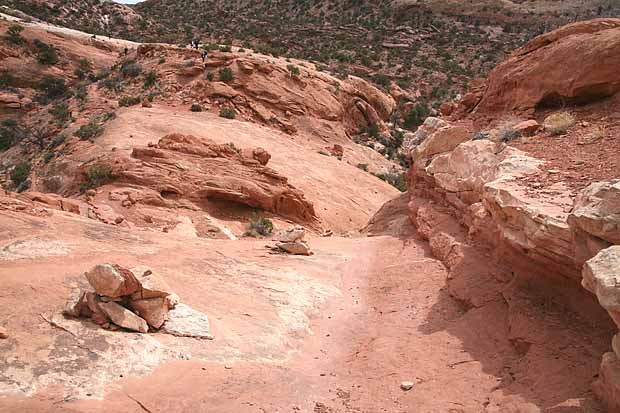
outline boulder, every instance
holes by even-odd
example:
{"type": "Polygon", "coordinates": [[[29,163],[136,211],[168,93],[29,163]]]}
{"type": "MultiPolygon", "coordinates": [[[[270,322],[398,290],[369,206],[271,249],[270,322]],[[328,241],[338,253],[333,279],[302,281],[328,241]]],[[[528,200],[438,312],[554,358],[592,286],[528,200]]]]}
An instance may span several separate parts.
{"type": "Polygon", "coordinates": [[[302,227],[297,227],[279,232],[277,236],[277,240],[281,242],[286,242],[290,243],[298,241],[302,241],[305,235],[305,229],[302,227]]]}
{"type": "Polygon", "coordinates": [[[488,79],[488,87],[476,109],[476,113],[498,113],[528,111],[535,109],[538,105],[562,103],[581,103],[611,96],[620,91],[620,77],[617,72],[620,65],[620,19],[598,19],[574,23],[538,37],[513,53],[493,70],[488,79]]]}
{"type": "Polygon", "coordinates": [[[540,124],[535,120],[526,120],[516,124],[513,129],[518,132],[522,136],[531,136],[537,132],[540,128],[540,124]]]}
{"type": "Polygon", "coordinates": [[[107,315],[112,322],[117,325],[126,329],[142,333],[148,333],[148,326],[145,320],[119,304],[115,302],[100,302],[99,306],[103,312],[107,315]]]}
{"type": "Polygon", "coordinates": [[[305,242],[301,241],[297,241],[293,242],[281,242],[277,244],[278,248],[287,253],[295,255],[304,255],[308,256],[312,254],[309,247],[305,242]]]}
{"type": "Polygon", "coordinates": [[[72,290],[68,299],[65,305],[64,313],[69,316],[74,317],[80,317],[83,311],[83,308],[86,304],[85,300],[86,292],[81,289],[77,288],[72,290]]]}
{"type": "Polygon", "coordinates": [[[168,314],[168,319],[162,327],[162,331],[169,334],[182,337],[190,337],[204,339],[212,339],[214,338],[211,332],[208,317],[204,314],[184,304],[178,304],[175,308],[170,310],[168,314]]]}
{"type": "Polygon", "coordinates": [[[136,314],[142,318],[152,327],[158,330],[168,318],[168,303],[166,299],[167,298],[160,297],[154,298],[139,300],[133,300],[129,301],[129,306],[136,314]]]}
{"type": "Polygon", "coordinates": [[[568,218],[570,225],[590,235],[606,241],[611,244],[620,244],[620,179],[607,182],[601,182],[593,183],[583,190],[579,194],[575,200],[574,207],[568,218]]]}
{"type": "Polygon", "coordinates": [[[140,285],[132,272],[116,265],[108,264],[104,264],[96,266],[85,274],[86,277],[90,284],[99,295],[115,298],[133,294],[138,290],[140,285]]]}
{"type": "Polygon", "coordinates": [[[613,246],[599,252],[596,256],[587,261],[582,272],[583,277],[582,282],[583,287],[596,295],[601,306],[607,310],[615,321],[618,322],[620,309],[620,246],[613,246]]]}

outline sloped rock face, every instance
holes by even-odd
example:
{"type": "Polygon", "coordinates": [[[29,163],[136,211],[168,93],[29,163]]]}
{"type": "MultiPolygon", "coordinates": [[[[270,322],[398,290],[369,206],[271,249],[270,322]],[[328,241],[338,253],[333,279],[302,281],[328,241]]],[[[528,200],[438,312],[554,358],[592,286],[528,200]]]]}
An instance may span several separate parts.
{"type": "Polygon", "coordinates": [[[287,179],[255,159],[245,157],[232,146],[217,144],[209,140],[187,135],[176,134],[163,137],[156,146],[134,148],[131,159],[115,159],[110,162],[117,184],[135,185],[151,189],[161,194],[163,198],[187,199],[198,203],[215,200],[232,202],[266,210],[294,220],[314,226],[318,223],[313,204],[305,198],[303,193],[289,184],[287,179]]]}
{"type": "Polygon", "coordinates": [[[486,90],[476,110],[477,113],[492,113],[518,111],[529,111],[541,104],[553,104],[565,102],[585,102],[612,96],[620,90],[620,19],[600,19],[575,23],[538,37],[516,51],[505,61],[494,69],[489,77],[486,90]]]}
{"type": "Polygon", "coordinates": [[[347,133],[358,133],[374,123],[382,127],[396,107],[394,99],[362,79],[352,76],[342,80],[304,65],[296,65],[300,74],[291,73],[288,62],[256,54],[211,52],[205,64],[196,63],[189,68],[182,66],[188,58],[197,62],[201,61],[200,51],[182,49],[160,44],[143,44],[138,49],[138,58],[145,62],[163,57],[172,64],[179,63],[175,69],[176,77],[168,77],[164,73],[160,78],[167,79],[167,88],[173,91],[180,89],[179,85],[189,85],[187,97],[197,101],[214,101],[221,105],[231,106],[244,116],[278,128],[291,134],[301,130],[323,137],[347,139],[347,133]],[[217,73],[226,67],[233,73],[232,80],[220,81],[217,73]],[[205,75],[211,71],[215,78],[210,82],[205,75]]]}

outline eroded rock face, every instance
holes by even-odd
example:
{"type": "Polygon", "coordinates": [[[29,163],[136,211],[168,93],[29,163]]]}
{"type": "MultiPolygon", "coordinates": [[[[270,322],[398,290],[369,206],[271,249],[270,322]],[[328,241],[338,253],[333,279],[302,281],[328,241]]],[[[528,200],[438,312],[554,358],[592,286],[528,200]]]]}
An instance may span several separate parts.
{"type": "Polygon", "coordinates": [[[486,91],[476,109],[476,113],[489,113],[530,111],[538,105],[570,101],[575,102],[584,102],[611,96],[620,91],[620,77],[617,72],[620,65],[620,19],[599,19],[572,24],[538,37],[516,51],[505,61],[496,67],[489,76],[486,91]]]}
{"type": "Polygon", "coordinates": [[[131,158],[111,161],[111,166],[117,179],[115,184],[125,184],[142,186],[160,193],[165,198],[186,199],[199,203],[215,200],[220,201],[228,201],[266,210],[302,223],[316,226],[318,222],[313,204],[307,200],[301,191],[288,184],[287,179],[255,159],[245,157],[231,146],[217,144],[207,139],[186,135],[173,134],[163,137],[156,146],[134,148],[131,158]]]}

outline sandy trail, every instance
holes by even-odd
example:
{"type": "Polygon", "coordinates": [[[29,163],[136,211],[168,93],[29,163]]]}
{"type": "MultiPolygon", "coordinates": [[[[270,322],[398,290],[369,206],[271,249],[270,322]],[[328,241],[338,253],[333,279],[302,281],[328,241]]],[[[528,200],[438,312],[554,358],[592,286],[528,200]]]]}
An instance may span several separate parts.
{"type": "Polygon", "coordinates": [[[555,325],[544,312],[533,323],[551,334],[564,334],[563,341],[575,349],[580,359],[563,356],[567,349],[533,346],[528,355],[521,354],[509,341],[506,305],[496,299],[479,308],[467,309],[448,295],[445,267],[431,256],[426,243],[417,239],[411,227],[400,228],[398,234],[353,238],[323,238],[310,241],[317,255],[305,258],[266,255],[261,242],[188,240],[144,232],[133,234],[100,225],[89,225],[85,232],[83,222],[62,221],[63,231],[51,232],[35,219],[23,219],[4,226],[10,235],[28,229],[30,241],[38,239],[42,232],[58,234],[46,241],[61,255],[63,245],[71,247],[70,257],[49,256],[36,258],[36,266],[28,257],[5,262],[0,270],[5,283],[0,305],[7,309],[13,337],[0,343],[2,360],[20,359],[0,368],[0,383],[21,377],[14,372],[31,362],[33,376],[50,374],[45,386],[39,385],[29,398],[18,395],[0,396],[0,411],[7,412],[329,412],[490,412],[510,411],[601,412],[588,390],[603,349],[594,337],[586,337],[564,325],[555,325]],[[44,351],[47,337],[53,337],[52,347],[61,346],[67,364],[71,354],[80,354],[63,332],[52,329],[37,316],[62,301],[67,276],[100,260],[97,252],[107,247],[106,258],[132,264],[146,263],[156,270],[166,270],[167,280],[187,303],[210,314],[217,340],[206,342],[149,334],[169,350],[192,354],[191,361],[168,356],[143,344],[116,346],[134,334],[113,332],[102,341],[117,360],[116,366],[102,365],[89,375],[83,371],[96,369],[92,361],[61,366],[82,379],[86,395],[71,397],[53,380],[54,374],[47,365],[35,361],[44,351]],[[160,355],[152,371],[135,371],[149,350],[160,355]],[[402,380],[414,381],[414,388],[406,393],[399,388],[402,380]],[[76,245],[77,234],[87,238],[76,245]],[[101,388],[100,399],[93,392],[101,388]]]}

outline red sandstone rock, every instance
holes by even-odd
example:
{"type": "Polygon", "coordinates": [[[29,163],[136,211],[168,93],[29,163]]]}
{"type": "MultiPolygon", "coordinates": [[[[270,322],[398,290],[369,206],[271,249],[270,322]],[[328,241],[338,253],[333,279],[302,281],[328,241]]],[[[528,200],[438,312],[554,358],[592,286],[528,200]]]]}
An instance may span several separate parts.
{"type": "Polygon", "coordinates": [[[620,63],[620,19],[600,19],[575,23],[538,37],[516,51],[505,61],[496,67],[489,76],[487,89],[475,112],[480,113],[493,113],[515,111],[530,111],[540,104],[550,103],[583,102],[610,96],[620,91],[620,78],[617,71],[620,63]]]}

